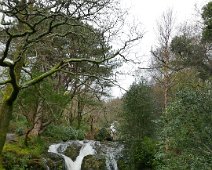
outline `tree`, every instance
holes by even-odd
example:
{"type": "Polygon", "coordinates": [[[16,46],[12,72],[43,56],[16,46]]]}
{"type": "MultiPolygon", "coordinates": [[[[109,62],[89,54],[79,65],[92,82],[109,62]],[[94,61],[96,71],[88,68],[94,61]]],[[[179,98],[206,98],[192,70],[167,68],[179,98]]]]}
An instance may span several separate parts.
{"type": "MultiPolygon", "coordinates": [[[[203,36],[203,40],[204,40],[209,43],[211,44],[212,41],[212,37],[211,39],[212,35],[212,2],[208,2],[208,4],[206,4],[203,8],[202,17],[204,21],[204,26],[205,24],[202,35],[203,36]]],[[[210,44],[210,49],[211,47],[211,46],[210,44]]]]}
{"type": "MultiPolygon", "coordinates": [[[[72,121],[76,119],[78,120],[78,128],[80,127],[84,108],[89,102],[87,101],[92,100],[91,95],[101,98],[101,95],[105,95],[105,89],[110,86],[111,82],[109,78],[112,74],[112,70],[116,64],[115,62],[108,62],[102,62],[101,65],[95,65],[87,63],[74,63],[70,64],[54,75],[50,77],[52,80],[52,90],[54,90],[49,94],[55,94],[53,91],[58,92],[62,89],[66,90],[66,96],[63,97],[69,98],[69,102],[65,102],[68,106],[62,104],[57,103],[64,108],[65,115],[64,120],[69,120],[70,125],[73,125],[72,121]],[[77,116],[72,112],[73,110],[69,106],[76,107],[73,103],[77,104],[77,116]],[[89,95],[90,99],[85,100],[89,95]]],[[[76,37],[76,35],[70,35],[65,37],[57,37],[52,39],[46,39],[45,44],[41,43],[36,46],[37,55],[41,58],[35,62],[32,67],[31,77],[41,70],[47,70],[50,66],[55,64],[59,59],[52,57],[55,53],[56,54],[61,57],[66,55],[78,57],[81,56],[86,56],[87,59],[97,59],[101,58],[102,53],[108,53],[110,48],[106,46],[102,40],[99,40],[100,36],[99,31],[88,25],[82,23],[78,23],[83,26],[73,31],[77,34],[83,34],[83,37],[76,37]],[[98,47],[101,45],[104,46],[104,51],[98,47]]],[[[45,114],[41,114],[35,111],[33,115],[34,115],[34,120],[42,120],[42,115],[46,118],[45,114]]],[[[42,132],[42,126],[39,126],[41,129],[36,128],[36,133],[31,133],[35,130],[28,131],[30,135],[34,134],[35,136],[41,133],[37,132],[42,132]]],[[[42,98],[39,94],[38,97],[41,100],[40,103],[44,103],[43,102],[44,95],[42,98]]],[[[41,105],[38,104],[36,110],[42,110],[41,105]]],[[[67,30],[70,28],[64,28],[63,26],[63,30],[67,30]]],[[[48,120],[52,120],[50,115],[48,120]]],[[[44,83],[38,86],[41,87],[44,83]]],[[[28,122],[31,124],[34,122],[28,122]]],[[[48,97],[47,95],[44,97],[48,97]]]]}
{"type": "Polygon", "coordinates": [[[173,69],[177,70],[181,70],[190,68],[195,68],[199,73],[199,77],[204,80],[207,80],[212,74],[212,69],[211,48],[211,35],[210,37],[211,31],[211,16],[212,18],[211,10],[212,4],[210,1],[208,4],[203,7],[202,15],[203,21],[203,29],[200,30],[202,31],[196,31],[196,29],[194,26],[190,26],[186,24],[182,27],[178,35],[173,38],[171,44],[171,52],[172,50],[174,56],[174,60],[172,65],[173,69]]]}
{"type": "Polygon", "coordinates": [[[122,114],[122,110],[123,100],[120,98],[115,98],[104,102],[103,108],[104,107],[101,114],[102,114],[102,122],[100,123],[105,124],[108,126],[109,126],[115,121],[119,122],[121,114],[122,114]]]}
{"type": "Polygon", "coordinates": [[[123,117],[125,122],[126,134],[131,135],[136,138],[142,138],[145,136],[150,136],[151,134],[151,129],[152,125],[151,123],[153,111],[153,106],[152,108],[153,101],[151,92],[151,88],[145,83],[147,82],[141,82],[137,83],[134,83],[130,88],[128,92],[124,95],[123,100],[123,105],[124,113],[123,117]]]}
{"type": "Polygon", "coordinates": [[[130,160],[130,169],[141,169],[147,167],[152,167],[152,163],[154,155],[154,144],[153,139],[150,139],[155,135],[153,134],[154,128],[153,119],[154,107],[153,96],[151,88],[145,81],[140,81],[142,82],[132,84],[128,92],[124,95],[123,100],[123,112],[122,117],[123,121],[121,122],[122,126],[122,134],[125,140],[126,140],[127,156],[130,160]]]}
{"type": "Polygon", "coordinates": [[[212,130],[211,123],[212,119],[211,112],[212,108],[211,107],[212,98],[211,93],[211,82],[206,82],[202,87],[200,86],[197,88],[185,88],[178,92],[174,101],[170,104],[161,118],[160,148],[156,156],[160,161],[161,163],[158,169],[196,169],[194,170],[203,169],[210,169],[212,162],[212,155],[211,128],[212,130]],[[166,148],[168,144],[168,151],[166,148]]]}
{"type": "MultiPolygon", "coordinates": [[[[26,130],[25,139],[25,143],[27,147],[28,145],[28,138],[31,137],[35,137],[40,136],[47,127],[51,124],[57,120],[58,122],[61,118],[61,116],[67,104],[70,100],[70,98],[65,92],[64,88],[61,87],[58,89],[56,91],[54,87],[56,83],[52,80],[51,81],[50,77],[44,81],[34,86],[33,86],[21,91],[17,100],[15,103],[14,110],[14,114],[18,115],[18,117],[25,117],[28,125],[26,130]]],[[[13,116],[14,120],[15,116],[13,116]]],[[[17,121],[19,120],[15,120],[13,121],[17,121]]]]}
{"type": "MultiPolygon", "coordinates": [[[[58,38],[65,38],[70,35],[74,35],[77,37],[83,37],[83,32],[77,32],[73,30],[85,28],[83,24],[79,24],[79,21],[86,24],[100,22],[101,15],[106,9],[108,10],[112,8],[112,0],[76,1],[60,1],[54,0],[50,1],[12,0],[5,0],[0,3],[3,15],[2,19],[1,36],[2,37],[1,41],[4,47],[3,51],[0,58],[0,65],[7,74],[4,74],[4,78],[0,83],[3,88],[3,94],[0,111],[0,154],[2,153],[2,149],[4,145],[7,131],[8,131],[9,123],[12,117],[13,104],[22,89],[24,89],[34,85],[40,82],[44,79],[65,68],[69,65],[76,63],[89,63],[89,65],[100,65],[100,64],[108,61],[121,54],[131,42],[140,38],[138,36],[126,41],[122,47],[116,51],[111,51],[105,54],[105,43],[100,43],[98,47],[101,52],[100,58],[89,58],[85,55],[80,55],[72,56],[70,52],[67,55],[61,56],[56,53],[51,53],[51,59],[54,58],[53,64],[41,69],[39,67],[39,74],[31,77],[25,81],[22,81],[23,71],[30,72],[31,70],[24,69],[25,67],[30,68],[34,61],[41,61],[42,57],[49,57],[36,52],[36,47],[42,44],[46,45],[46,40],[58,38]],[[70,29],[62,29],[66,27],[70,29]]],[[[106,28],[101,31],[99,39],[105,42],[104,35],[106,28]]]]}
{"type": "Polygon", "coordinates": [[[160,22],[158,22],[159,47],[158,47],[154,50],[152,50],[153,59],[154,61],[153,60],[154,69],[155,67],[159,74],[160,75],[156,75],[155,78],[161,85],[163,90],[164,102],[164,107],[165,109],[167,105],[169,100],[169,90],[171,86],[171,77],[173,70],[169,69],[171,68],[172,54],[170,50],[170,45],[173,32],[174,28],[173,29],[174,24],[174,20],[173,13],[171,10],[166,13],[162,15],[162,18],[160,22]]]}
{"type": "Polygon", "coordinates": [[[172,50],[174,56],[174,60],[172,62],[172,68],[175,70],[179,71],[185,69],[190,69],[194,68],[199,72],[199,76],[200,78],[205,80],[212,75],[212,64],[210,56],[210,52],[209,52],[206,44],[202,43],[201,39],[197,36],[193,35],[189,35],[186,33],[181,33],[181,35],[179,35],[173,38],[171,44],[171,52],[172,50]]]}

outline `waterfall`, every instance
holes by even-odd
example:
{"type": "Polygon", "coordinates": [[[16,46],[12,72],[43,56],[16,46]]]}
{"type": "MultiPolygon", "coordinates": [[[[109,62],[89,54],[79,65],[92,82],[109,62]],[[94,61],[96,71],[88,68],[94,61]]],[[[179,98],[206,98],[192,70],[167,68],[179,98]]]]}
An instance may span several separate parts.
{"type": "Polygon", "coordinates": [[[121,145],[115,142],[101,144],[100,142],[94,141],[89,140],[91,141],[85,140],[87,141],[72,141],[64,143],[54,144],[50,146],[48,152],[50,152],[59,155],[64,159],[66,170],[81,170],[81,166],[84,158],[85,157],[88,155],[95,155],[99,156],[103,155],[106,159],[105,166],[107,170],[118,170],[117,161],[117,160],[120,155],[123,148],[123,145],[121,145]],[[78,144],[81,146],[79,153],[79,155],[77,156],[75,161],[63,154],[63,153],[67,148],[67,147],[72,145],[73,143],[78,144]]]}
{"type": "Polygon", "coordinates": [[[73,143],[67,142],[69,143],[66,143],[54,144],[50,146],[48,152],[54,153],[63,157],[65,162],[66,168],[68,170],[81,170],[81,165],[84,157],[88,155],[94,155],[95,153],[95,151],[91,145],[92,145],[92,142],[88,142],[84,141],[86,142],[78,142],[83,145],[82,146],[80,150],[80,152],[75,161],[74,161],[70,158],[61,153],[62,152],[64,152],[69,145],[73,143]]]}
{"type": "Polygon", "coordinates": [[[118,168],[117,164],[113,150],[109,149],[108,150],[106,156],[106,164],[107,170],[118,170],[118,168]]]}
{"type": "Polygon", "coordinates": [[[45,165],[46,170],[50,170],[49,166],[47,165],[47,161],[44,157],[43,160],[43,161],[45,165]]]}
{"type": "Polygon", "coordinates": [[[118,170],[117,160],[120,155],[123,148],[123,145],[117,145],[117,144],[116,142],[114,146],[104,146],[103,149],[106,154],[105,153],[106,159],[106,164],[107,170],[118,170]]]}

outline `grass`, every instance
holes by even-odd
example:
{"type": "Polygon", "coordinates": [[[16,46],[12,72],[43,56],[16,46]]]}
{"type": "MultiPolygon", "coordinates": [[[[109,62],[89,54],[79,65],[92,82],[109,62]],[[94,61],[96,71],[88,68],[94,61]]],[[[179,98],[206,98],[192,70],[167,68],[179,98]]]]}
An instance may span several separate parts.
{"type": "MultiPolygon", "coordinates": [[[[45,150],[45,146],[44,141],[39,138],[35,138],[30,140],[29,147],[25,147],[23,137],[19,137],[17,141],[19,142],[7,143],[6,143],[3,149],[2,159],[3,161],[3,166],[4,166],[6,170],[23,170],[27,168],[32,162],[35,164],[41,164],[42,162],[42,154],[43,154],[45,150]]],[[[0,170],[4,170],[5,169],[0,167],[0,170]]]]}

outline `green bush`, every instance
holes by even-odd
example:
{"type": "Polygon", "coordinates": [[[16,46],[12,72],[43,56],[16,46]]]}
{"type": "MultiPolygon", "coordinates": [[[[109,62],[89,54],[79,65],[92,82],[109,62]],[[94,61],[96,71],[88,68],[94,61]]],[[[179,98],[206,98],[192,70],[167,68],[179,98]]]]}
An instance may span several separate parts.
{"type": "Polygon", "coordinates": [[[209,84],[209,88],[190,89],[186,88],[178,92],[176,96],[174,101],[169,105],[165,112],[160,121],[161,125],[161,129],[159,141],[159,149],[155,157],[162,163],[156,168],[160,170],[165,169],[174,169],[183,170],[187,169],[200,170],[207,170],[211,169],[212,161],[212,151],[211,153],[212,143],[211,141],[212,137],[212,101],[211,84],[209,84]]]}
{"type": "Polygon", "coordinates": [[[53,138],[56,140],[63,140],[61,141],[74,140],[78,139],[80,140],[84,139],[84,135],[85,135],[84,131],[80,130],[81,129],[77,130],[69,126],[57,125],[50,125],[44,133],[43,135],[46,136],[53,138]]]}
{"type": "Polygon", "coordinates": [[[132,169],[139,170],[148,168],[152,169],[153,168],[155,163],[154,164],[156,149],[156,142],[152,139],[148,137],[144,137],[143,139],[132,141],[128,141],[127,146],[128,149],[126,153],[126,156],[129,157],[130,163],[130,169],[132,169]]]}
{"type": "Polygon", "coordinates": [[[3,156],[3,166],[5,170],[27,170],[25,169],[35,170],[39,169],[40,170],[45,170],[46,168],[42,158],[40,157],[34,157],[30,154],[24,155],[20,155],[16,153],[12,152],[5,152],[3,156]]]}

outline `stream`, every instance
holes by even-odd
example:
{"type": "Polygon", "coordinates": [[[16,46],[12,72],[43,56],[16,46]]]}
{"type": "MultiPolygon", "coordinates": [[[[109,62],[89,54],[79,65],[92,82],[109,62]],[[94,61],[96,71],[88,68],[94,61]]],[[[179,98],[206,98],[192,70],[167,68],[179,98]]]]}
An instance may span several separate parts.
{"type": "Polygon", "coordinates": [[[99,158],[104,157],[105,167],[104,169],[111,170],[118,170],[117,160],[121,157],[121,152],[123,148],[123,145],[121,145],[116,142],[107,142],[101,143],[98,141],[89,140],[86,140],[82,141],[72,141],[64,142],[56,144],[53,144],[49,146],[48,152],[58,155],[64,159],[65,169],[68,170],[81,170],[82,163],[86,156],[90,155],[94,159],[98,160],[99,158]],[[68,148],[72,146],[78,146],[78,150],[79,150],[78,156],[74,159],[73,160],[64,153],[67,149],[68,148]]]}

